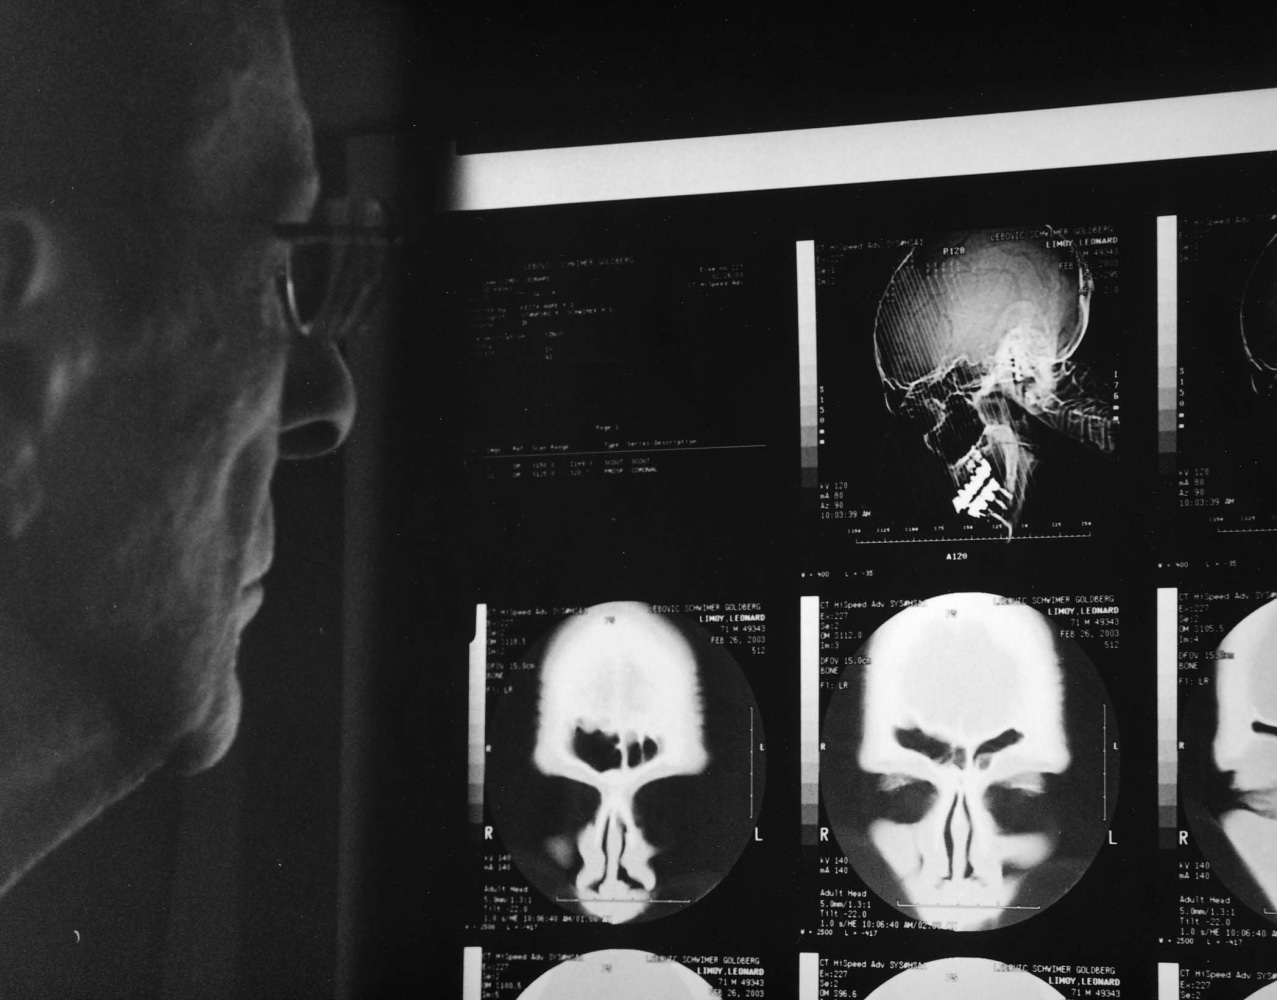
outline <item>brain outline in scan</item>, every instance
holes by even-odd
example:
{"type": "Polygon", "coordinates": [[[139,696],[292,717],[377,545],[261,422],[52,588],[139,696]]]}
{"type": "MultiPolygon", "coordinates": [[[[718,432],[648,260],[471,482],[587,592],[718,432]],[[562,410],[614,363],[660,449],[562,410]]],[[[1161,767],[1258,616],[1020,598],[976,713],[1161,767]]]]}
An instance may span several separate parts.
{"type": "Polygon", "coordinates": [[[544,895],[570,913],[615,924],[659,918],[697,902],[725,877],[749,841],[762,799],[765,764],[761,719],[745,676],[724,646],[714,644],[700,626],[634,601],[596,605],[559,622],[525,654],[525,683],[499,700],[496,721],[489,760],[487,797],[499,836],[519,869],[544,895]]]}
{"type": "Polygon", "coordinates": [[[952,508],[958,515],[999,525],[1012,537],[1036,464],[1033,424],[1046,426],[1103,455],[1115,454],[1117,417],[1108,389],[1099,385],[1094,375],[1072,360],[1088,328],[1094,284],[1082,250],[1047,227],[1045,238],[999,238],[1007,234],[989,229],[936,234],[907,250],[879,299],[874,324],[874,356],[888,410],[918,428],[928,451],[945,463],[953,484],[952,508]]]}

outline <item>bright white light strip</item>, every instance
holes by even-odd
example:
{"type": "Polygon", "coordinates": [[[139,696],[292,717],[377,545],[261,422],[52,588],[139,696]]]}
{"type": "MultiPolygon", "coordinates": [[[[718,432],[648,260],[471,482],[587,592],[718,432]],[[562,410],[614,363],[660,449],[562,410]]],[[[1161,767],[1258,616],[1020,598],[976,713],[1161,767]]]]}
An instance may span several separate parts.
{"type": "Polygon", "coordinates": [[[695,195],[1038,170],[1263,152],[1277,149],[1277,88],[1230,93],[971,116],[710,137],[462,155],[450,162],[444,208],[461,211],[695,195]]]}
{"type": "Polygon", "coordinates": [[[1157,696],[1157,746],[1159,823],[1165,828],[1174,828],[1177,799],[1178,764],[1178,724],[1177,715],[1178,693],[1178,592],[1176,588],[1159,588],[1157,592],[1156,644],[1157,696]]]}
{"type": "Polygon", "coordinates": [[[463,979],[462,1000],[482,1000],[482,948],[473,946],[468,946],[463,949],[463,979]]]}
{"type": "Polygon", "coordinates": [[[800,603],[800,799],[802,842],[809,845],[817,843],[816,828],[818,824],[819,786],[819,756],[820,596],[800,596],[800,603]]]}
{"type": "MultiPolygon", "coordinates": [[[[818,383],[816,337],[816,296],[815,245],[813,240],[796,241],[796,265],[798,328],[801,447],[814,449],[818,442],[818,383]]],[[[803,465],[814,464],[814,455],[802,455],[803,465]]]]}
{"type": "Polygon", "coordinates": [[[1180,995],[1179,980],[1179,965],[1175,963],[1158,963],[1158,1000],[1179,1000],[1180,995]]]}
{"type": "Polygon", "coordinates": [[[819,955],[815,953],[804,953],[799,953],[799,987],[798,992],[799,1000],[816,1000],[819,996],[819,955]]]}
{"type": "Polygon", "coordinates": [[[467,791],[469,820],[472,824],[483,824],[483,795],[485,776],[486,742],[487,620],[487,604],[476,604],[475,633],[469,648],[468,763],[468,787],[467,791]]]}

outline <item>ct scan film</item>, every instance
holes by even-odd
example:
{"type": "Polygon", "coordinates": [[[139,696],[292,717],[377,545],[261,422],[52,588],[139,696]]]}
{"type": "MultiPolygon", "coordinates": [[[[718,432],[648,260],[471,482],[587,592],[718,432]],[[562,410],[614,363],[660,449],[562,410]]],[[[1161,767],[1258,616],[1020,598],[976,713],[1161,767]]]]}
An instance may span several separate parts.
{"type": "Polygon", "coordinates": [[[1271,447],[1277,424],[1277,215],[1268,214],[1159,218],[1160,237],[1168,246],[1159,261],[1159,287],[1175,293],[1174,327],[1164,322],[1159,346],[1174,362],[1162,365],[1161,468],[1166,489],[1173,491],[1179,529],[1204,537],[1260,535],[1277,530],[1277,452],[1271,447]]]}
{"type": "Polygon", "coordinates": [[[906,922],[958,933],[991,930],[1036,918],[1068,894],[1089,871],[1104,843],[1116,808],[1120,769],[1117,719],[1095,666],[1073,636],[1098,630],[1092,619],[1119,620],[1117,604],[1089,605],[1082,625],[1075,605],[1055,607],[1050,598],[1036,607],[1018,598],[970,591],[903,603],[855,646],[836,636],[862,634],[861,622],[875,619],[844,602],[821,602],[821,671],[827,675],[819,750],[820,799],[828,825],[815,839],[838,849],[819,863],[832,897],[846,900],[840,912],[823,905],[817,930],[845,936],[890,926],[878,916],[887,906],[906,922]],[[1047,612],[1069,611],[1065,629],[1047,612]]]}
{"type": "Polygon", "coordinates": [[[630,948],[607,948],[578,953],[556,953],[523,950],[512,954],[472,947],[465,950],[465,986],[461,1000],[600,1000],[707,1000],[722,997],[764,997],[769,980],[758,956],[745,955],[673,954],[630,948]]]}
{"type": "MultiPolygon", "coordinates": [[[[765,785],[766,758],[763,720],[750,685],[724,638],[762,637],[767,614],[760,610],[699,612],[717,634],[683,614],[635,601],[615,601],[569,611],[540,632],[523,651],[489,661],[483,666],[489,707],[482,753],[485,776],[482,795],[492,818],[487,845],[501,845],[510,859],[492,859],[516,884],[531,885],[542,904],[526,899],[514,911],[489,898],[493,924],[547,919],[546,907],[571,920],[620,925],[656,920],[693,906],[728,876],[754,836],[765,785]]],[[[527,624],[528,616],[491,612],[486,623],[488,640],[497,651],[527,624]]]]}
{"type": "Polygon", "coordinates": [[[1127,967],[1108,963],[1086,963],[1073,961],[1009,962],[987,957],[949,957],[931,960],[887,959],[876,953],[874,957],[841,957],[807,953],[801,956],[801,997],[864,997],[868,1000],[930,1000],[933,996],[969,1000],[1004,998],[1008,1000],[1078,1000],[1143,996],[1131,991],[1127,967]]]}
{"type": "Polygon", "coordinates": [[[951,997],[955,1000],[1063,1000],[1062,995],[1041,979],[1022,969],[987,959],[971,958],[951,958],[924,963],[900,972],[870,994],[868,1000],[914,1000],[921,997],[951,997]]]}
{"type": "Polygon", "coordinates": [[[667,997],[671,1000],[705,1000],[718,994],[706,981],[679,963],[642,951],[615,949],[585,954],[563,962],[544,974],[519,995],[519,1000],[591,1000],[598,997],[607,997],[619,1000],[645,1000],[652,997],[667,997]]]}
{"type": "Polygon", "coordinates": [[[1186,681],[1180,730],[1179,785],[1187,827],[1183,847],[1199,850],[1201,861],[1185,856],[1186,874],[1206,876],[1188,879],[1187,890],[1221,889],[1200,900],[1181,902],[1180,938],[1228,941],[1255,935],[1277,936],[1277,672],[1272,661],[1277,647],[1277,600],[1270,599],[1248,611],[1259,594],[1199,595],[1180,593],[1177,619],[1188,627],[1180,629],[1180,677],[1186,681]]]}
{"type": "Polygon", "coordinates": [[[1116,465],[1121,449],[1118,360],[1126,321],[1119,296],[1121,238],[1111,225],[1054,222],[996,228],[836,237],[829,235],[799,249],[800,313],[808,281],[809,314],[798,332],[808,360],[802,377],[814,382],[813,446],[804,449],[804,481],[824,538],[857,545],[902,541],[1091,537],[1115,498],[1116,465]]]}

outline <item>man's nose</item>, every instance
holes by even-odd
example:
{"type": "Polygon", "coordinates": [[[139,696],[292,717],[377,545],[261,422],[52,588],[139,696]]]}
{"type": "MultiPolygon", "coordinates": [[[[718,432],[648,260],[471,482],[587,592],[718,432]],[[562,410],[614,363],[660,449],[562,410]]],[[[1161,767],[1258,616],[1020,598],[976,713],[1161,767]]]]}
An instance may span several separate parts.
{"type": "Polygon", "coordinates": [[[281,458],[294,459],[314,458],[332,451],[344,441],[350,429],[356,411],[356,396],[352,378],[337,346],[331,342],[296,336],[292,345],[285,377],[281,410],[279,449],[281,458]]]}

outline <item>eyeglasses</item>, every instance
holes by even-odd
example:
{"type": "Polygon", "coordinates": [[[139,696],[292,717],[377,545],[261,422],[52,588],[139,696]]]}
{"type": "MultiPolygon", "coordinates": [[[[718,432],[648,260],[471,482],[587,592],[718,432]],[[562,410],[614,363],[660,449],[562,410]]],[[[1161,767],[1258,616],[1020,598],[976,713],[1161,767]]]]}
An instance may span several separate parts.
{"type": "Polygon", "coordinates": [[[277,278],[277,290],[290,330],[299,336],[335,342],[356,334],[373,316],[382,299],[391,251],[403,241],[388,223],[381,203],[366,199],[328,199],[317,208],[318,221],[300,224],[272,224],[273,235],[289,245],[284,270],[277,278]]]}

